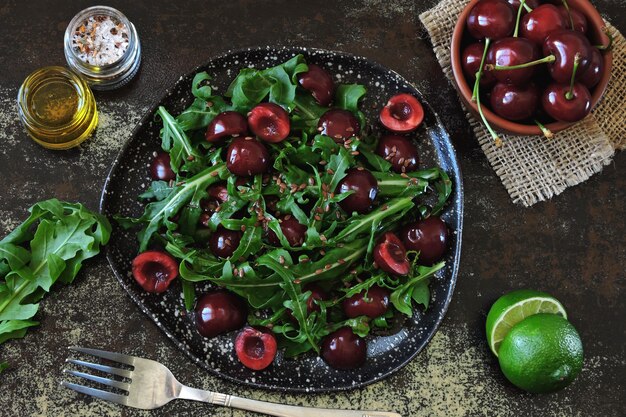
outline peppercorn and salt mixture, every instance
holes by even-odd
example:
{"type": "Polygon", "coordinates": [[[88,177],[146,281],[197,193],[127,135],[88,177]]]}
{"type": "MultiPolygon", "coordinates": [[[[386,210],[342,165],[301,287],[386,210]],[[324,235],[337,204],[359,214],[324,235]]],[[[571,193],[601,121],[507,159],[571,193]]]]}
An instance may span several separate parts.
{"type": "Polygon", "coordinates": [[[122,22],[114,17],[103,15],[94,15],[88,17],[75,28],[72,38],[72,47],[76,53],[78,58],[89,65],[98,66],[103,66],[112,64],[122,58],[129,46],[129,28],[122,22]]]}

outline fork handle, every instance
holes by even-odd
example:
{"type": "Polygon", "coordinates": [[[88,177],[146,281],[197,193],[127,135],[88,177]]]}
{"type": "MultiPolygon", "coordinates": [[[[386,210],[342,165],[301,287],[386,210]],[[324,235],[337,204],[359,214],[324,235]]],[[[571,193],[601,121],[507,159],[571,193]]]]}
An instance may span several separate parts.
{"type": "Polygon", "coordinates": [[[263,414],[281,417],[402,417],[400,414],[391,412],[356,410],[343,410],[293,406],[261,401],[196,389],[188,387],[184,387],[180,394],[179,398],[206,402],[217,405],[245,410],[263,414]]]}

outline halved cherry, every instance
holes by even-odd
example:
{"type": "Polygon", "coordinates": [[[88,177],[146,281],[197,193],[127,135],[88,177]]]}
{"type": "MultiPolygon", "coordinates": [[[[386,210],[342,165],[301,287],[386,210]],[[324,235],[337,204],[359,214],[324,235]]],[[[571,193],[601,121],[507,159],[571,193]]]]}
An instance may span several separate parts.
{"type": "Polygon", "coordinates": [[[413,131],[422,123],[424,116],[424,111],[422,106],[414,96],[406,93],[402,93],[391,97],[380,113],[380,122],[388,129],[397,133],[405,133],[413,131]]]}
{"type": "Polygon", "coordinates": [[[387,312],[390,301],[390,292],[388,289],[378,286],[372,286],[372,287],[344,300],[342,306],[343,310],[347,317],[352,318],[363,316],[374,318],[381,316],[387,312]]]}
{"type": "Polygon", "coordinates": [[[332,77],[328,71],[318,65],[312,64],[308,64],[308,71],[298,75],[298,82],[303,88],[311,92],[317,103],[323,106],[328,106],[333,98],[335,90],[335,85],[332,77]]]}
{"type": "Polygon", "coordinates": [[[358,119],[349,111],[341,109],[330,109],[321,116],[318,123],[318,131],[323,135],[329,136],[337,142],[341,142],[344,140],[357,135],[360,133],[360,125],[358,119]]]}
{"type": "Polygon", "coordinates": [[[348,327],[343,327],[329,335],[323,340],[321,348],[322,357],[332,368],[344,370],[358,368],[364,364],[366,360],[367,350],[366,340],[353,333],[352,329],[348,327]]]}
{"type": "Polygon", "coordinates": [[[155,293],[161,293],[167,290],[170,284],[178,275],[178,263],[174,258],[165,252],[155,251],[146,251],[136,256],[132,263],[132,273],[134,278],[137,282],[145,291],[155,293]]]}
{"type": "Polygon", "coordinates": [[[390,274],[403,276],[408,274],[410,269],[410,265],[406,255],[406,250],[400,239],[393,232],[386,232],[378,241],[373,253],[375,261],[382,270],[390,274]]]}
{"type": "Polygon", "coordinates": [[[248,123],[252,132],[262,140],[272,143],[277,143],[282,141],[289,135],[290,129],[290,122],[288,113],[279,105],[272,103],[261,103],[253,108],[248,115],[248,123]]]}
{"type": "Polygon", "coordinates": [[[239,245],[242,235],[240,231],[229,230],[221,226],[211,235],[209,242],[209,250],[215,255],[221,258],[228,258],[233,254],[239,245]]]}
{"type": "MultiPolygon", "coordinates": [[[[290,246],[295,247],[303,246],[303,245],[307,229],[307,226],[300,224],[292,215],[285,215],[280,221],[280,227],[290,246]]],[[[274,231],[270,230],[268,232],[268,239],[271,244],[275,246],[281,246],[280,240],[274,231]]]]}
{"type": "Polygon", "coordinates": [[[277,350],[277,343],[275,337],[269,330],[260,328],[246,327],[240,332],[235,341],[235,350],[238,358],[241,363],[248,368],[257,371],[263,370],[272,364],[275,358],[277,350]]]}
{"type": "Polygon", "coordinates": [[[198,300],[195,307],[195,323],[198,331],[202,336],[210,338],[218,335],[224,333],[239,329],[245,325],[247,318],[248,311],[246,302],[241,298],[233,293],[223,290],[216,290],[202,295],[198,300]]]}
{"type": "Polygon", "coordinates": [[[248,125],[245,117],[240,113],[233,111],[227,111],[217,114],[214,119],[209,124],[205,136],[206,140],[213,143],[218,141],[223,138],[230,136],[235,137],[245,135],[248,130],[248,125]]]}
{"type": "Polygon", "coordinates": [[[151,178],[154,180],[170,181],[176,179],[176,175],[171,168],[170,161],[171,161],[170,156],[167,152],[158,152],[152,161],[149,169],[151,178]]]}

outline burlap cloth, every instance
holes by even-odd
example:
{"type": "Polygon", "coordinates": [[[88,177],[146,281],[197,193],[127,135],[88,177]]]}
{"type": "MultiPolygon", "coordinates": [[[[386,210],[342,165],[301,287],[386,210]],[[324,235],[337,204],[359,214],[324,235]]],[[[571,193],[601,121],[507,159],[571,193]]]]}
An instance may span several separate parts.
{"type": "MultiPolygon", "coordinates": [[[[626,148],[626,40],[616,29],[607,23],[608,27],[614,35],[612,76],[603,99],[588,117],[570,128],[556,134],[552,140],[547,140],[542,136],[524,136],[502,135],[503,146],[497,147],[483,124],[468,113],[466,115],[484,153],[514,202],[529,206],[559,194],[569,187],[581,183],[610,163],[615,151],[626,148]]],[[[450,47],[453,30],[459,15],[468,2],[460,0],[443,0],[436,6],[418,16],[429,33],[436,56],[446,76],[453,83],[453,77],[450,59],[450,47]]]]}

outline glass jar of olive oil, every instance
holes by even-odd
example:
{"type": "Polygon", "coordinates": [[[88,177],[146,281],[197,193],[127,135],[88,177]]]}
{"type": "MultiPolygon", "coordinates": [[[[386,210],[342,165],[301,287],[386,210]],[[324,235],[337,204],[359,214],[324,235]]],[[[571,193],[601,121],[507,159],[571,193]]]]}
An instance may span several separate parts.
{"type": "Polygon", "coordinates": [[[84,80],[68,69],[56,66],[42,68],[30,74],[23,83],[18,92],[18,105],[19,115],[30,136],[39,144],[47,148],[60,150],[75,147],[88,138],[98,123],[98,117],[95,100],[92,92],[84,80]]]}

